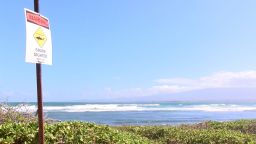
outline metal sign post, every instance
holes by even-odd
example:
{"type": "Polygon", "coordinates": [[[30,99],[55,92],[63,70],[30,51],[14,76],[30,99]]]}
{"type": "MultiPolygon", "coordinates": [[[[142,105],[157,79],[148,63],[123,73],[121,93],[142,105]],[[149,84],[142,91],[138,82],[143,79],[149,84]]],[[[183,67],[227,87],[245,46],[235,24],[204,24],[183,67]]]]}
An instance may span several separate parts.
{"type": "Polygon", "coordinates": [[[36,63],[36,71],[37,91],[38,115],[38,123],[39,127],[38,136],[38,143],[40,144],[44,144],[44,126],[43,105],[42,83],[42,75],[41,64],[46,64],[51,65],[52,63],[52,49],[51,34],[49,22],[48,18],[45,17],[40,14],[39,13],[39,0],[34,0],[34,11],[29,10],[24,8],[25,12],[26,22],[26,59],[25,57],[26,62],[32,63],[36,63]]]}
{"type": "MultiPolygon", "coordinates": [[[[44,144],[44,128],[43,111],[43,103],[42,96],[43,98],[42,91],[42,84],[41,65],[40,63],[36,63],[36,68],[37,90],[37,94],[38,110],[38,119],[39,127],[38,140],[39,144],[44,144]]],[[[39,13],[39,0],[34,0],[34,11],[38,13],[39,13]]]]}
{"type": "Polygon", "coordinates": [[[41,64],[38,64],[37,62],[36,66],[36,70],[37,84],[37,93],[38,109],[38,116],[39,130],[39,134],[38,132],[39,138],[38,136],[39,140],[39,144],[44,144],[44,128],[43,111],[43,103],[42,96],[43,98],[42,91],[42,81],[41,76],[42,78],[41,73],[41,64]]]}

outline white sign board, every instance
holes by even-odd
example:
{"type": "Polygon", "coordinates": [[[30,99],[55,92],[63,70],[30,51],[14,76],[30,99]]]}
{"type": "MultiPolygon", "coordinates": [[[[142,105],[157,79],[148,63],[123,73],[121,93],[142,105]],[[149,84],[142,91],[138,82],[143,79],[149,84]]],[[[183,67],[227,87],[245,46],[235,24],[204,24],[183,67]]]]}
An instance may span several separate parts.
{"type": "Polygon", "coordinates": [[[52,48],[51,33],[49,24],[49,20],[45,17],[33,11],[26,9],[25,8],[26,26],[26,62],[32,63],[36,63],[52,65],[52,48]]]}

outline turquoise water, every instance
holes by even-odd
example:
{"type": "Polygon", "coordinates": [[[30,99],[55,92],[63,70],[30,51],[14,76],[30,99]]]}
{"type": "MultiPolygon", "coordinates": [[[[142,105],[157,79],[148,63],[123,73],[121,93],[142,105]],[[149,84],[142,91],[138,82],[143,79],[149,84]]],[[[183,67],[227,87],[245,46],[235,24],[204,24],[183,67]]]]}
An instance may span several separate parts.
{"type": "MultiPolygon", "coordinates": [[[[241,104],[235,103],[203,103],[181,102],[157,103],[94,103],[60,102],[53,102],[49,103],[44,103],[44,112],[47,117],[63,121],[70,120],[88,121],[97,123],[101,124],[118,125],[159,125],[192,123],[196,123],[208,120],[225,121],[235,120],[240,119],[256,119],[256,104],[252,103],[245,103],[241,104]]],[[[25,103],[25,108],[21,109],[21,111],[36,111],[36,103],[25,103]]],[[[21,103],[12,103],[13,106],[19,105],[21,103]]]]}

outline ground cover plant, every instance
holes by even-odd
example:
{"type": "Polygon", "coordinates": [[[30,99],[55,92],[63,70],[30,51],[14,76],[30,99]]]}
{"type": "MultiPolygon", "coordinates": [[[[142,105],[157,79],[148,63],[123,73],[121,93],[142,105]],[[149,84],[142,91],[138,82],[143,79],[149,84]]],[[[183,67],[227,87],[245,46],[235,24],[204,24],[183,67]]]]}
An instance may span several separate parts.
{"type": "MultiPolygon", "coordinates": [[[[141,136],[149,139],[153,142],[151,143],[168,144],[252,144],[256,143],[256,137],[254,134],[250,134],[241,132],[241,130],[236,130],[225,128],[224,129],[218,128],[209,128],[211,127],[203,128],[195,128],[193,124],[189,126],[126,126],[118,127],[116,128],[122,131],[127,131],[141,136]]],[[[225,125],[226,125],[225,121],[224,123],[219,123],[225,125]]],[[[210,122],[213,123],[215,122],[210,122]]]]}
{"type": "MultiPolygon", "coordinates": [[[[207,126],[199,127],[198,124],[193,125],[169,126],[111,126],[99,125],[91,123],[81,122],[60,122],[52,124],[45,124],[45,143],[68,144],[81,144],[85,143],[98,144],[147,144],[151,143],[160,144],[252,144],[256,143],[256,137],[252,129],[248,129],[248,125],[256,122],[255,120],[242,120],[244,121],[224,122],[208,122],[207,126]],[[245,126],[242,128],[243,122],[245,126]]],[[[23,122],[7,122],[0,125],[0,143],[4,143],[8,144],[15,143],[26,143],[37,144],[37,122],[31,122],[25,123],[23,122]]]]}
{"type": "Polygon", "coordinates": [[[20,104],[22,105],[15,106],[11,106],[6,103],[0,103],[0,124],[6,122],[32,122],[37,120],[37,118],[35,114],[29,111],[26,105],[20,104]],[[20,111],[21,110],[23,111],[20,111]]]}
{"type": "MultiPolygon", "coordinates": [[[[91,144],[137,144],[144,143],[146,144],[151,142],[146,138],[141,137],[131,133],[125,132],[121,132],[108,126],[98,125],[92,123],[80,122],[59,122],[61,123],[49,124],[45,124],[45,143],[48,144],[84,144],[82,143],[91,144]]],[[[11,143],[19,144],[26,143],[30,144],[34,144],[38,143],[37,138],[37,123],[11,123],[9,122],[4,124],[0,125],[0,143],[13,144],[11,143]]]]}

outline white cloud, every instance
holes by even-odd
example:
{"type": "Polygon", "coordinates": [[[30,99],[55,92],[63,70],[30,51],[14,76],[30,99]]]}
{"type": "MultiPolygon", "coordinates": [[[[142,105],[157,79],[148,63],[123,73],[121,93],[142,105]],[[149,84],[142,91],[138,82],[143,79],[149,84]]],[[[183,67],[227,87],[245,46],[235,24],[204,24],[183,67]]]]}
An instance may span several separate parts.
{"type": "Polygon", "coordinates": [[[166,94],[177,93],[196,90],[212,88],[256,88],[256,71],[245,71],[241,72],[220,72],[207,76],[205,76],[193,79],[185,78],[167,78],[155,80],[155,85],[152,86],[148,88],[134,88],[123,90],[115,91],[111,89],[108,89],[108,95],[116,97],[120,97],[121,96],[126,97],[137,96],[137,97],[141,96],[145,96],[159,94],[166,94]]]}
{"type": "Polygon", "coordinates": [[[165,79],[159,79],[155,81],[156,83],[161,84],[175,85],[179,84],[177,85],[186,85],[190,84],[195,83],[195,80],[190,79],[186,78],[169,78],[165,79]]]}
{"type": "Polygon", "coordinates": [[[222,72],[211,75],[212,76],[203,77],[199,79],[202,85],[206,87],[213,87],[229,88],[246,87],[256,87],[256,71],[245,71],[243,72],[222,72]]]}

